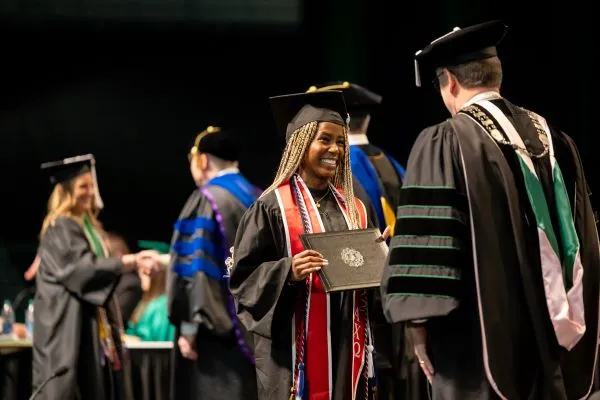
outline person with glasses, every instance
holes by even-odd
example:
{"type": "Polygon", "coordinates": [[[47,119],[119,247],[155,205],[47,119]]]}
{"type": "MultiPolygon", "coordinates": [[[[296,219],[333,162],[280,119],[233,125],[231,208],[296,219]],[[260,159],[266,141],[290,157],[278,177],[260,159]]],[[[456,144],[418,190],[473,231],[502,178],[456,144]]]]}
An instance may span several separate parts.
{"type": "Polygon", "coordinates": [[[500,92],[503,74],[497,48],[507,31],[506,25],[498,20],[463,28],[456,28],[415,54],[417,86],[431,78],[437,81],[442,99],[452,118],[424,130],[416,140],[409,157],[395,231],[382,281],[383,307],[389,322],[407,321],[411,324],[416,355],[431,385],[433,399],[582,399],[590,394],[598,351],[598,320],[600,261],[597,230],[582,163],[574,141],[541,115],[510,102],[500,92]]]}

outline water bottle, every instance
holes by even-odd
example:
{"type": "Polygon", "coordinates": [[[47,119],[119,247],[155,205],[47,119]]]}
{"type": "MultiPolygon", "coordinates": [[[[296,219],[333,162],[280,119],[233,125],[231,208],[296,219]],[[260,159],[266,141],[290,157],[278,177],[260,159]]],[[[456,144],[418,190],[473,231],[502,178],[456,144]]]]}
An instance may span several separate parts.
{"type": "Polygon", "coordinates": [[[12,334],[13,326],[15,322],[15,315],[10,300],[5,300],[2,309],[2,318],[3,322],[2,331],[3,334],[12,334]]]}
{"type": "Polygon", "coordinates": [[[25,316],[25,321],[28,334],[29,337],[33,337],[34,321],[34,308],[33,301],[34,300],[30,299],[28,305],[25,316]]]}

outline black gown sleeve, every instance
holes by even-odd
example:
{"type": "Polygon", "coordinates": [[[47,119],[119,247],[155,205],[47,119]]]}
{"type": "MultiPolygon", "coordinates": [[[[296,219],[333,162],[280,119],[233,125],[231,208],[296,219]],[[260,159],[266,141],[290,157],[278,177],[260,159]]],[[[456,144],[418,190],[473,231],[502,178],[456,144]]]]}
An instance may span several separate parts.
{"type": "Polygon", "coordinates": [[[227,307],[227,300],[223,288],[223,284],[213,279],[202,272],[198,272],[190,284],[190,304],[192,312],[191,322],[198,324],[200,329],[224,337],[230,335],[232,330],[232,322],[227,307]]]}
{"type": "Polygon", "coordinates": [[[92,250],[81,226],[71,218],[59,217],[55,222],[45,233],[42,239],[39,251],[41,262],[39,273],[44,275],[47,280],[63,286],[79,299],[97,306],[104,306],[111,295],[118,281],[124,267],[119,258],[112,257],[106,258],[97,256],[92,250]]]}
{"type": "Polygon", "coordinates": [[[267,338],[276,338],[279,327],[288,326],[294,311],[296,292],[296,285],[290,284],[289,280],[291,269],[292,258],[287,256],[285,235],[282,218],[278,209],[260,200],[251,206],[245,214],[238,229],[234,246],[234,264],[231,275],[230,284],[231,291],[236,301],[237,311],[241,321],[249,331],[267,338]]]}
{"type": "MultiPolygon", "coordinates": [[[[190,234],[181,235],[173,244],[174,249],[171,254],[171,264],[167,275],[169,319],[174,325],[179,326],[183,323],[192,323],[199,333],[208,333],[226,338],[232,333],[232,323],[227,306],[226,288],[221,279],[225,269],[222,258],[219,253],[222,243],[221,235],[215,223],[203,225],[190,234]],[[179,274],[177,266],[190,263],[198,265],[198,270],[191,274],[179,274]],[[192,248],[194,251],[188,250],[182,252],[181,248],[192,248]]],[[[207,221],[215,221],[215,215],[209,201],[197,190],[192,195],[184,207],[184,214],[187,208],[196,209],[190,218],[203,219],[207,221]]]]}
{"type": "Polygon", "coordinates": [[[447,315],[459,305],[461,281],[461,269],[467,264],[470,241],[469,236],[469,214],[458,144],[455,134],[449,124],[439,124],[422,132],[412,148],[400,197],[394,236],[391,241],[381,287],[384,313],[389,322],[409,321],[447,315]]]}

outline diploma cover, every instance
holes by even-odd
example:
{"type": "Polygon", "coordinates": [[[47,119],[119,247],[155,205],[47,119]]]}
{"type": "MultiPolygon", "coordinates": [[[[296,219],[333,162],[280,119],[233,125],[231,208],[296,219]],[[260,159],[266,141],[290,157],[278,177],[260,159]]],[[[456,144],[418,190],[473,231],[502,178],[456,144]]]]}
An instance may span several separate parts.
{"type": "Polygon", "coordinates": [[[326,292],[333,292],[380,287],[384,265],[386,261],[388,250],[387,244],[383,241],[379,243],[375,241],[381,234],[379,230],[375,228],[365,229],[327,232],[299,235],[305,249],[311,249],[320,253],[330,263],[318,272],[326,292]]]}

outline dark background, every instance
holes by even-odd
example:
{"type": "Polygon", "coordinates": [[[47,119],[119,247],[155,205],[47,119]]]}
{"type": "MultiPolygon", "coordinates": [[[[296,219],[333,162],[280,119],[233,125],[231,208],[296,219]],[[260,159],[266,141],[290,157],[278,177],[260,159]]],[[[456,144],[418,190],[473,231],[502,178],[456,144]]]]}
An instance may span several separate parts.
{"type": "Polygon", "coordinates": [[[539,4],[510,0],[500,2],[467,0],[404,2],[376,0],[78,0],[3,0],[0,6],[0,188],[0,297],[11,297],[26,284],[21,275],[33,259],[50,186],[38,168],[41,162],[90,152],[96,155],[100,188],[106,206],[100,217],[108,230],[123,234],[134,249],[137,239],[169,241],[172,225],[184,201],[194,188],[185,156],[196,133],[211,124],[232,128],[245,149],[240,168],[254,182],[264,187],[271,182],[283,142],[275,134],[267,97],[306,90],[312,84],[341,79],[357,82],[383,95],[384,102],[373,118],[370,138],[405,164],[412,142],[421,129],[448,117],[440,98],[432,89],[414,87],[413,53],[455,26],[465,26],[491,19],[502,19],[512,28],[499,49],[505,72],[503,94],[515,103],[537,111],[575,138],[580,148],[592,190],[600,184],[594,173],[596,150],[591,146],[597,133],[597,78],[595,14],[581,1],[539,4]]]}

